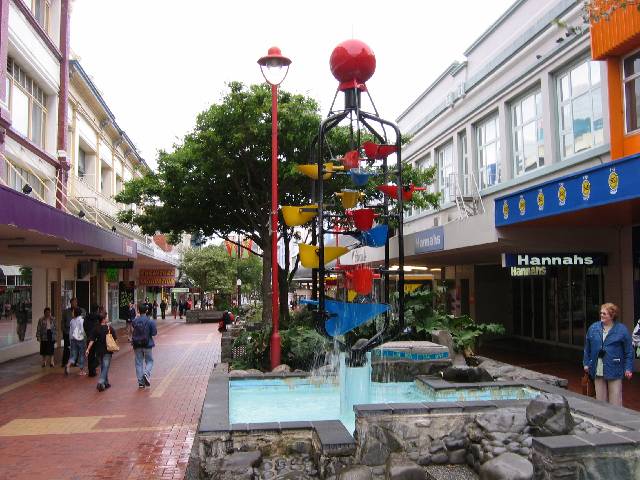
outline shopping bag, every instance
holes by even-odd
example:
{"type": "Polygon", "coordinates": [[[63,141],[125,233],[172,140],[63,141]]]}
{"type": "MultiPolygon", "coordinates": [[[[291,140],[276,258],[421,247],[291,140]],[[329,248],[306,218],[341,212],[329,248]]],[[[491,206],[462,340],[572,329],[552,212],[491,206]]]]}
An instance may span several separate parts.
{"type": "Polygon", "coordinates": [[[582,386],[582,394],[591,397],[595,397],[595,385],[593,380],[587,372],[584,372],[581,382],[582,386]]]}
{"type": "Polygon", "coordinates": [[[108,331],[106,335],[106,344],[107,350],[109,353],[113,353],[119,351],[119,347],[112,335],[111,331],[111,327],[108,327],[108,331]]]}

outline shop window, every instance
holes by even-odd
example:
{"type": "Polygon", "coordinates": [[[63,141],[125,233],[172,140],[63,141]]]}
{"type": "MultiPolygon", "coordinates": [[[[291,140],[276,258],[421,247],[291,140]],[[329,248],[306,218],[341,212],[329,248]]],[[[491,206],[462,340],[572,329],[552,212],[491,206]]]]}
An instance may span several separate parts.
{"type": "Polygon", "coordinates": [[[471,168],[468,152],[468,144],[467,135],[465,131],[458,134],[458,140],[460,161],[462,172],[462,188],[464,197],[472,194],[473,190],[472,185],[472,180],[470,172],[471,168]]]}
{"type": "Polygon", "coordinates": [[[438,183],[441,196],[443,202],[449,202],[455,200],[455,181],[456,169],[454,164],[453,151],[453,144],[450,142],[437,150],[438,168],[438,183]]]}
{"type": "Polygon", "coordinates": [[[569,272],[569,268],[559,268],[557,275],[557,318],[558,342],[566,344],[571,344],[571,296],[569,272]]]}
{"type": "Polygon", "coordinates": [[[516,176],[533,170],[544,165],[544,139],[542,119],[542,103],[540,89],[514,102],[511,107],[512,137],[512,143],[514,163],[514,171],[516,176]]]}
{"type": "Polygon", "coordinates": [[[623,82],[625,105],[626,133],[630,133],[640,131],[640,51],[638,51],[623,60],[623,82]]]}
{"type": "Polygon", "coordinates": [[[544,339],[544,327],[545,319],[544,310],[545,306],[544,301],[544,291],[545,283],[543,277],[532,277],[533,289],[533,294],[532,298],[533,304],[533,336],[537,339],[544,339]]]}
{"type": "Polygon", "coordinates": [[[522,282],[522,335],[525,337],[530,338],[532,335],[533,307],[532,300],[532,278],[524,278],[522,282]]]}
{"type": "Polygon", "coordinates": [[[84,178],[86,174],[87,170],[86,169],[86,153],[81,147],[78,152],[78,177],[80,178],[84,178]]]}
{"type": "Polygon", "coordinates": [[[8,95],[7,100],[11,115],[12,127],[39,147],[44,147],[46,116],[46,97],[43,91],[32,78],[27,75],[10,57],[7,62],[8,95]]]}
{"type": "Polygon", "coordinates": [[[476,130],[478,169],[480,189],[495,185],[501,181],[499,154],[500,145],[499,140],[499,134],[498,115],[495,115],[490,118],[476,125],[476,130]]]}
{"type": "Polygon", "coordinates": [[[546,311],[545,320],[545,331],[544,340],[557,341],[557,331],[556,329],[557,325],[556,321],[557,315],[557,280],[555,276],[547,276],[545,279],[545,289],[546,287],[545,296],[546,311]]]}
{"type": "Polygon", "coordinates": [[[522,335],[522,279],[516,279],[512,282],[513,290],[513,335],[522,335]]]}
{"type": "Polygon", "coordinates": [[[557,85],[559,104],[559,134],[561,145],[561,156],[565,158],[603,143],[603,124],[600,63],[586,60],[558,76],[557,85]]]}

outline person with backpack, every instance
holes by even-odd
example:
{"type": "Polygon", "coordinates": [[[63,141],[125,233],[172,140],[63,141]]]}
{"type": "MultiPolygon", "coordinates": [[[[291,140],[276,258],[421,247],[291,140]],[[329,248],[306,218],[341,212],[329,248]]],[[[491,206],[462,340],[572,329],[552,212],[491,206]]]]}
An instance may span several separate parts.
{"type": "Polygon", "coordinates": [[[153,360],[152,349],[155,345],[153,338],[157,333],[156,322],[149,318],[145,304],[139,307],[139,315],[133,322],[132,344],[135,356],[135,366],[139,389],[143,389],[151,386],[150,380],[153,364],[153,360]]]}

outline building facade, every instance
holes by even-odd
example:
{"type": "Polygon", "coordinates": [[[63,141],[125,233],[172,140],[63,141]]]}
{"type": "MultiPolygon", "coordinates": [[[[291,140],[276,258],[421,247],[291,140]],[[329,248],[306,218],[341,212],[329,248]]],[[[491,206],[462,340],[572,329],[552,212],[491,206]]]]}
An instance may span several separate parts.
{"type": "MultiPolygon", "coordinates": [[[[436,210],[412,210],[404,222],[406,263],[430,267],[450,290],[454,312],[471,314],[477,321],[504,323],[509,336],[561,356],[579,357],[588,326],[599,318],[599,305],[605,301],[620,304],[623,322],[631,329],[638,315],[638,264],[635,207],[640,191],[634,184],[638,174],[637,113],[639,89],[635,90],[638,40],[623,39],[624,48],[611,57],[604,53],[592,57],[590,27],[584,24],[582,5],[568,0],[518,0],[465,53],[465,61],[452,63],[398,119],[402,132],[412,136],[403,157],[418,167],[436,166],[438,173],[434,189],[441,194],[441,207],[436,210]]],[[[628,15],[640,15],[635,9],[629,8],[628,15]]]]}
{"type": "Polygon", "coordinates": [[[38,348],[34,338],[37,321],[47,305],[59,321],[72,296],[76,296],[81,306],[87,310],[95,305],[105,306],[112,321],[122,317],[124,304],[139,297],[156,295],[172,286],[171,276],[178,262],[177,252],[165,252],[150,238],[116,220],[116,214],[125,206],[117,204],[113,198],[127,181],[149,169],[128,136],[120,127],[93,81],[73,56],[70,46],[70,0],[0,0],[0,164],[0,301],[3,307],[0,322],[0,360],[32,353],[38,348]]]}

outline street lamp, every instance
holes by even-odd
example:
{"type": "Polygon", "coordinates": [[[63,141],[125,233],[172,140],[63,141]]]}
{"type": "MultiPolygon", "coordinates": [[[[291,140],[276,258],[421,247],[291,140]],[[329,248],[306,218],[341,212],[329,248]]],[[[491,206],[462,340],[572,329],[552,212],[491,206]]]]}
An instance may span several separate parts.
{"type": "Polygon", "coordinates": [[[279,331],[279,302],[277,249],[278,221],[278,174],[277,101],[278,87],[287,75],[291,60],[283,56],[279,47],[270,47],[266,56],[261,57],[258,61],[264,78],[271,87],[272,103],[272,159],[271,182],[272,186],[271,205],[271,244],[272,250],[271,257],[272,279],[272,333],[270,341],[270,353],[271,370],[280,365],[281,351],[281,345],[279,331]]]}
{"type": "Polygon", "coordinates": [[[242,282],[240,278],[238,278],[237,281],[237,303],[238,309],[241,305],[241,288],[242,282]]]}

